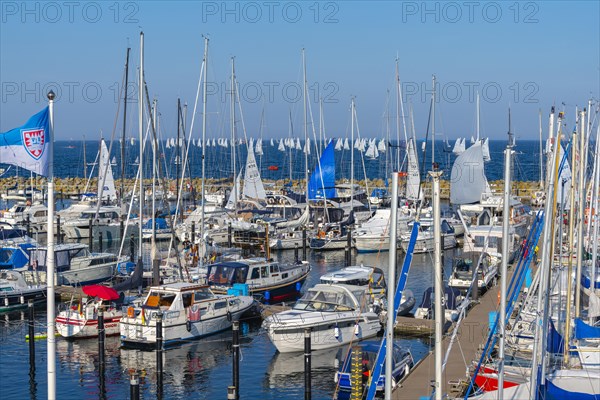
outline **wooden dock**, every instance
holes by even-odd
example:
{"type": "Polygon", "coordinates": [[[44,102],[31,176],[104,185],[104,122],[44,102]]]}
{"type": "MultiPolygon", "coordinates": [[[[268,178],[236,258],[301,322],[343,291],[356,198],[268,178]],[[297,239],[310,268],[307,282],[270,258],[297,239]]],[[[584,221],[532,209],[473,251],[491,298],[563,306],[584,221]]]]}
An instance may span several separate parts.
{"type": "MultiPolygon", "coordinates": [[[[479,298],[480,303],[472,308],[462,323],[457,336],[457,340],[453,345],[443,375],[441,392],[451,396],[459,394],[463,388],[462,383],[467,382],[468,365],[480,355],[480,349],[485,343],[489,330],[489,312],[497,310],[499,285],[492,288],[479,298]]],[[[410,399],[418,400],[423,397],[428,399],[431,394],[435,377],[435,368],[434,352],[432,351],[414,367],[408,376],[402,380],[392,395],[392,399],[410,399]]],[[[443,339],[443,354],[445,354],[451,338],[450,334],[443,339]]]]}

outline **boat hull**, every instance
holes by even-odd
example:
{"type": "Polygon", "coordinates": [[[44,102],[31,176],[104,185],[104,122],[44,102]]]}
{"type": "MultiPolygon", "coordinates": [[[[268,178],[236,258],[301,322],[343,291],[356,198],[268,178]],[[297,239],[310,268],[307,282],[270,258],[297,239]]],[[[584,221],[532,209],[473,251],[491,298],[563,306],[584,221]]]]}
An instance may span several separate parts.
{"type": "MultiPolygon", "coordinates": [[[[85,310],[80,314],[75,306],[75,309],[71,308],[60,312],[56,318],[56,330],[62,336],[68,339],[74,339],[98,337],[98,316],[96,310],[85,310]]],[[[104,316],[104,322],[105,336],[113,336],[119,334],[119,322],[122,317],[122,311],[115,309],[105,311],[104,316]]]]}

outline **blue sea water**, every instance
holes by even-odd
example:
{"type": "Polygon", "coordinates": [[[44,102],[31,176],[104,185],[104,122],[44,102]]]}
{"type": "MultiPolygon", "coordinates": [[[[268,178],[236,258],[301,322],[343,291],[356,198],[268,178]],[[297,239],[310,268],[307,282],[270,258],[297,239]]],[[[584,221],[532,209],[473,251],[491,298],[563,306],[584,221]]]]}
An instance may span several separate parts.
{"type": "MultiPolygon", "coordinates": [[[[304,179],[304,170],[305,156],[301,150],[287,150],[283,152],[277,150],[277,140],[272,147],[268,139],[263,142],[264,155],[255,157],[262,176],[265,180],[294,179],[304,179]]],[[[362,180],[366,176],[370,179],[385,179],[393,167],[397,167],[399,154],[401,168],[405,167],[405,148],[401,147],[390,147],[375,160],[366,158],[358,151],[354,149],[354,169],[355,179],[362,180]]],[[[84,146],[82,141],[56,141],[55,146],[55,176],[62,178],[84,176],[84,146]]],[[[539,180],[539,158],[540,150],[538,141],[521,141],[516,144],[515,166],[513,179],[523,181],[539,180]]],[[[207,147],[205,159],[206,177],[220,179],[232,178],[234,168],[231,147],[207,147]]],[[[489,145],[491,160],[485,165],[487,179],[491,181],[502,179],[503,161],[503,152],[507,141],[489,141],[489,145]]],[[[159,144],[162,176],[175,177],[177,169],[175,162],[176,158],[181,152],[180,147],[166,148],[164,141],[159,144]]],[[[449,179],[452,164],[456,157],[443,141],[437,140],[436,145],[436,153],[435,160],[444,172],[443,178],[449,179]]],[[[125,164],[124,175],[129,178],[134,177],[137,171],[135,161],[139,154],[139,147],[137,141],[132,145],[128,140],[125,144],[125,164]]],[[[351,152],[349,151],[335,151],[336,169],[336,179],[350,179],[351,152]]],[[[189,164],[187,176],[202,177],[201,149],[197,146],[189,146],[188,158],[189,164]]],[[[98,151],[99,141],[86,141],[85,146],[85,158],[87,175],[91,173],[98,151]]],[[[115,141],[111,148],[111,157],[115,162],[113,169],[115,179],[122,176],[121,150],[119,141],[115,141]]],[[[247,149],[245,145],[236,145],[235,170],[239,172],[246,162],[247,149]]],[[[317,164],[318,151],[313,147],[308,162],[308,167],[311,172],[317,164]]],[[[425,165],[428,171],[431,162],[430,142],[425,154],[425,165]]],[[[145,169],[144,176],[151,177],[151,162],[144,161],[145,169]]],[[[148,144],[145,150],[144,160],[151,160],[152,154],[148,144]]],[[[13,168],[4,176],[15,175],[17,169],[13,168]]],[[[418,155],[422,166],[423,154],[419,146],[418,155]]],[[[29,177],[29,172],[21,171],[20,175],[29,177]]],[[[93,175],[97,174],[96,168],[93,175]]]]}

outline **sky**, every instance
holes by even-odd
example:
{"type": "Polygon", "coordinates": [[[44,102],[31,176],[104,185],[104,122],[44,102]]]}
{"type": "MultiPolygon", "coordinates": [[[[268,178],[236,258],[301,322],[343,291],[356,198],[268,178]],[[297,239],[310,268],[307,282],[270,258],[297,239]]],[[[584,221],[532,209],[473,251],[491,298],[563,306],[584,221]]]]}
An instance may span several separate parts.
{"type": "MultiPolygon", "coordinates": [[[[56,140],[121,136],[122,96],[126,48],[131,47],[129,66],[131,89],[135,89],[140,61],[140,31],[145,32],[144,69],[151,99],[157,99],[161,137],[175,137],[177,126],[177,98],[188,104],[187,125],[190,130],[204,51],[204,37],[209,37],[207,122],[209,138],[230,136],[230,93],[231,63],[234,58],[240,104],[236,106],[237,136],[277,138],[290,136],[290,118],[294,137],[304,137],[302,48],[305,53],[309,102],[309,135],[318,134],[321,117],[326,138],[351,136],[350,104],[353,97],[356,105],[356,135],[375,137],[396,136],[396,121],[410,129],[411,108],[417,139],[423,139],[427,130],[433,74],[436,78],[435,137],[452,140],[476,135],[476,92],[480,93],[480,132],[483,137],[506,139],[509,106],[512,114],[512,130],[520,140],[539,138],[539,113],[541,109],[545,135],[547,128],[547,116],[552,105],[565,112],[568,127],[574,124],[576,107],[586,107],[589,99],[600,98],[600,1],[459,1],[455,2],[387,1],[258,1],[254,2],[190,1],[101,2],[97,1],[31,2],[1,1],[0,50],[0,133],[21,125],[33,114],[45,106],[47,90],[52,89],[58,94],[55,109],[56,140]],[[404,111],[397,118],[396,83],[396,59],[399,71],[404,111]]],[[[137,93],[129,91],[126,137],[138,136],[137,93]]],[[[192,137],[201,137],[201,97],[196,107],[192,137]]]]}

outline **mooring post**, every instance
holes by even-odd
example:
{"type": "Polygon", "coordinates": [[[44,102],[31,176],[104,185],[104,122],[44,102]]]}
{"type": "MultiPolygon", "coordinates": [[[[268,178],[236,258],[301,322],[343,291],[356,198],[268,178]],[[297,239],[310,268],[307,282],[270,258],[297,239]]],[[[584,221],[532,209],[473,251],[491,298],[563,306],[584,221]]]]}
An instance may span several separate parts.
{"type": "Polygon", "coordinates": [[[135,252],[135,246],[134,235],[133,232],[130,236],[129,244],[130,250],[130,262],[134,262],[135,252]]]}
{"type": "Polygon", "coordinates": [[[35,340],[34,335],[35,337],[34,330],[34,304],[33,300],[28,300],[28,323],[29,345],[29,350],[30,372],[31,370],[35,371],[35,340]]]}
{"type": "Polygon", "coordinates": [[[99,238],[99,252],[101,253],[103,250],[103,235],[102,231],[100,231],[98,232],[99,238]]]}
{"type": "Polygon", "coordinates": [[[193,245],[195,242],[196,229],[195,225],[195,221],[192,221],[191,226],[191,244],[193,245]]]}
{"type": "Polygon", "coordinates": [[[311,328],[305,328],[304,335],[304,369],[305,387],[305,391],[304,400],[310,400],[312,395],[311,392],[311,328]]]}
{"type": "Polygon", "coordinates": [[[233,385],[235,388],[235,399],[238,400],[239,398],[239,363],[240,358],[239,343],[239,321],[233,321],[233,343],[232,347],[233,349],[233,385]]]}
{"type": "Polygon", "coordinates": [[[31,215],[27,214],[26,221],[26,226],[27,236],[31,237],[31,231],[30,220],[30,216],[31,215]]]}
{"type": "Polygon", "coordinates": [[[131,400],[139,400],[140,398],[139,378],[139,374],[136,372],[132,372],[130,376],[130,396],[131,400]]]}
{"type": "Polygon", "coordinates": [[[362,359],[362,352],[360,346],[352,346],[351,367],[351,400],[362,400],[363,396],[363,382],[362,359]]]}
{"type": "Polygon", "coordinates": [[[350,266],[350,248],[347,246],[345,246],[344,260],[345,264],[346,267],[350,266]]]}
{"type": "Polygon", "coordinates": [[[124,228],[124,222],[121,218],[120,221],[120,236],[119,236],[121,240],[124,238],[125,231],[124,228]]]}
{"type": "Polygon", "coordinates": [[[232,227],[230,222],[228,225],[228,247],[231,248],[232,246],[232,227]]]}
{"type": "Polygon", "coordinates": [[[302,229],[302,236],[303,254],[303,261],[306,261],[307,259],[307,234],[306,229],[304,226],[302,229]]]}
{"type": "Polygon", "coordinates": [[[62,237],[61,232],[61,220],[60,215],[57,215],[57,227],[56,231],[57,243],[60,244],[61,242],[62,237]]]}
{"type": "Polygon", "coordinates": [[[295,243],[294,254],[294,258],[296,263],[298,263],[300,261],[299,258],[299,248],[298,243],[295,243]]]}
{"type": "Polygon", "coordinates": [[[93,250],[93,222],[92,218],[90,218],[88,224],[89,243],[89,249],[91,253],[93,250]]]}
{"type": "Polygon", "coordinates": [[[235,386],[228,386],[227,391],[227,400],[235,400],[236,398],[236,390],[235,386]]]}
{"type": "Polygon", "coordinates": [[[105,384],[105,338],[104,315],[103,307],[99,307],[97,316],[98,338],[98,344],[99,376],[101,392],[102,393],[104,392],[105,384]]]}
{"type": "Polygon", "coordinates": [[[157,397],[162,399],[163,393],[163,343],[162,324],[162,320],[163,316],[162,312],[158,312],[156,316],[156,353],[157,375],[157,397]]]}

